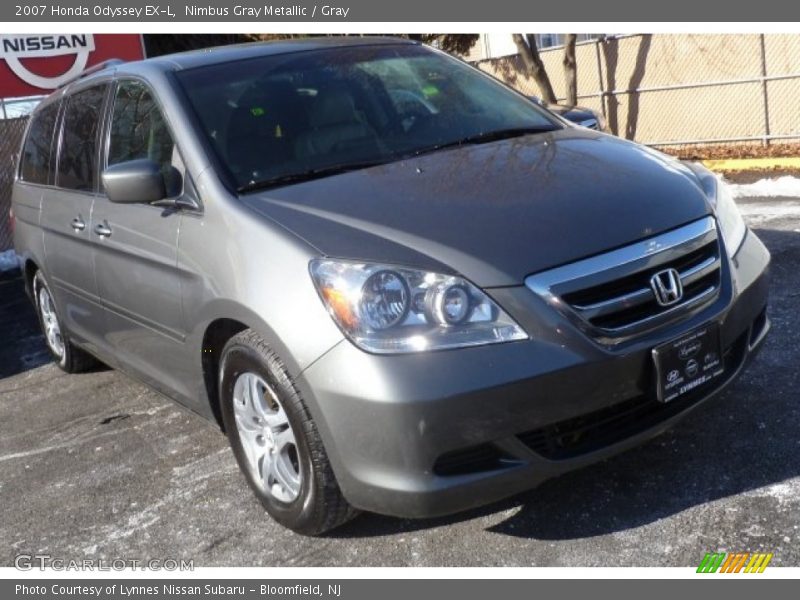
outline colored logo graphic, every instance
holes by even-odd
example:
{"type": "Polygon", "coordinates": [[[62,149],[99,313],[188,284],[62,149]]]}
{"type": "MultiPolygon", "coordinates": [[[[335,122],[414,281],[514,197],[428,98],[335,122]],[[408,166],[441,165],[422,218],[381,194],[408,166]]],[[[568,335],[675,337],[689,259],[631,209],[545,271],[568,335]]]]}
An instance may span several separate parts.
{"type": "Polygon", "coordinates": [[[80,35],[6,35],[0,36],[0,58],[5,59],[10,69],[23,81],[33,86],[44,89],[55,89],[80,74],[86,67],[90,53],[95,50],[94,38],[90,33],[80,35]],[[67,55],[75,56],[72,64],[63,72],[55,76],[41,76],[29,70],[20,59],[36,57],[51,57],[67,55]]]}
{"type": "Polygon", "coordinates": [[[46,94],[69,81],[88,68],[113,58],[124,60],[138,60],[145,57],[141,34],[40,34],[6,33],[0,35],[0,95],[6,99],[46,94]]]}
{"type": "Polygon", "coordinates": [[[697,569],[696,573],[737,573],[741,572],[748,573],[763,573],[769,563],[773,557],[773,553],[746,553],[706,553],[703,559],[697,569]]]}

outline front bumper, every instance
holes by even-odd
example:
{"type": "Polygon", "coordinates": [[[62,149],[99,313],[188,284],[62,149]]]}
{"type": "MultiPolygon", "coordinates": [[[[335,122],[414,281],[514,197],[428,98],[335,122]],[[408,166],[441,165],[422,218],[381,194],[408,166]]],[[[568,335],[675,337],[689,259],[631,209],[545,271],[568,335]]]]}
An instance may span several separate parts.
{"type": "Polygon", "coordinates": [[[350,503],[359,509],[405,517],[426,517],[447,514],[492,502],[536,486],[546,479],[598,461],[639,444],[660,433],[730,384],[760,347],[770,326],[766,315],[769,252],[750,231],[731,264],[720,298],[693,317],[613,350],[596,344],[524,287],[488,290],[492,296],[522,324],[532,337],[529,341],[421,354],[386,356],[368,355],[344,340],[301,374],[297,383],[319,428],[340,487],[350,503]],[[720,324],[727,371],[723,377],[666,405],[654,400],[651,348],[713,319],[720,324]]]}

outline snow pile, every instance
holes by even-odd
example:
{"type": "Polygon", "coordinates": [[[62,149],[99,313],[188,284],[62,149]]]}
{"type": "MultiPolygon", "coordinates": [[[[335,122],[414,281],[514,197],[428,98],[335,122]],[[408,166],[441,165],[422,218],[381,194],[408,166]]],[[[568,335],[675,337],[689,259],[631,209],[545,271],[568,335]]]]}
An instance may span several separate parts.
{"type": "Polygon", "coordinates": [[[775,179],[763,179],[750,184],[728,184],[729,189],[734,198],[743,198],[747,197],[752,198],[787,197],[800,197],[800,178],[792,176],[782,176],[775,179]]]}
{"type": "Polygon", "coordinates": [[[19,263],[18,258],[14,250],[8,250],[0,253],[0,272],[10,271],[19,268],[19,263]]]}

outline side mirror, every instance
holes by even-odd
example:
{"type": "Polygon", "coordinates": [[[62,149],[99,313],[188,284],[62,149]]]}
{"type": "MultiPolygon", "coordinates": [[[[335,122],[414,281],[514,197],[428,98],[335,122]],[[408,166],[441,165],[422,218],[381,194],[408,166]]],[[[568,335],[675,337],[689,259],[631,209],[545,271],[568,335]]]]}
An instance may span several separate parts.
{"type": "Polygon", "coordinates": [[[157,163],[148,159],[138,159],[113,165],[104,170],[102,174],[102,182],[108,198],[111,202],[120,203],[153,203],[169,197],[169,191],[175,189],[175,183],[180,181],[180,174],[173,166],[166,177],[157,163]],[[168,188],[166,179],[170,179],[168,188]]]}

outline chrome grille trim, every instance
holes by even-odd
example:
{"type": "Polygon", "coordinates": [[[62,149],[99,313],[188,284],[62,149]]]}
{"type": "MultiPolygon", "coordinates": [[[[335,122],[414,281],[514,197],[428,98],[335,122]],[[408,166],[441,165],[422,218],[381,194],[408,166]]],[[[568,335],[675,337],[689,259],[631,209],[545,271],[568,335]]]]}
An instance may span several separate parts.
{"type": "Polygon", "coordinates": [[[722,269],[721,254],[715,219],[709,216],[679,228],[612,251],[529,276],[525,281],[526,286],[600,343],[617,344],[654,328],[676,320],[699,309],[715,299],[719,295],[722,269]],[[683,287],[689,290],[686,298],[676,305],[665,308],[654,307],[650,310],[647,305],[656,301],[651,288],[644,283],[633,285],[633,289],[624,289],[617,295],[612,292],[598,301],[584,302],[575,301],[573,296],[584,294],[592,295],[595,289],[615,285],[621,281],[623,289],[631,279],[645,278],[662,266],[668,267],[690,258],[699,262],[680,267],[679,274],[683,287]],[[623,323],[601,326],[591,322],[599,318],[620,318],[623,323]],[[624,322],[628,314],[632,315],[629,322],[624,322]],[[708,285],[700,288],[705,278],[708,285]]]}
{"type": "Polygon", "coordinates": [[[602,331],[612,334],[617,337],[639,332],[644,328],[661,324],[669,320],[673,317],[684,313],[688,310],[698,305],[703,305],[713,297],[715,297],[719,289],[715,286],[709,286],[694,296],[688,301],[672,306],[666,310],[649,317],[636,321],[635,324],[621,327],[609,328],[603,328],[602,331]]]}
{"type": "Polygon", "coordinates": [[[636,291],[624,295],[600,302],[588,305],[572,305],[584,318],[589,319],[618,312],[623,309],[637,306],[646,302],[654,298],[651,288],[643,288],[636,291]]]}
{"type": "MultiPolygon", "coordinates": [[[[626,308],[634,307],[654,299],[652,288],[646,287],[599,303],[587,305],[572,304],[572,305],[584,318],[589,319],[617,312],[626,308]]],[[[715,270],[720,268],[720,260],[718,256],[711,256],[699,264],[689,269],[680,272],[681,283],[684,288],[710,274],[715,270]]]]}
{"type": "Polygon", "coordinates": [[[719,256],[714,257],[710,257],[694,267],[685,271],[680,273],[682,285],[685,287],[696,281],[701,279],[707,275],[720,268],[721,264],[719,256]]]}

